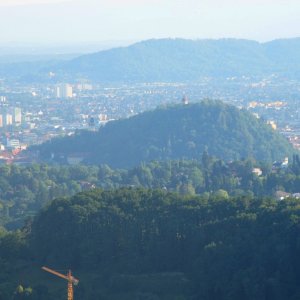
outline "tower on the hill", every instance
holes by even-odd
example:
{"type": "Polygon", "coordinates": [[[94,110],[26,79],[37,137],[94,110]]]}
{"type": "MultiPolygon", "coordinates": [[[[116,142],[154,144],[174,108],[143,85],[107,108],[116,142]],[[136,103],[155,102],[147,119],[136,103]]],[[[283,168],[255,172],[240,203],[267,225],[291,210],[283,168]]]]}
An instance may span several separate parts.
{"type": "Polygon", "coordinates": [[[182,103],[185,105],[188,105],[189,103],[188,97],[185,95],[184,96],[182,99],[182,103]]]}

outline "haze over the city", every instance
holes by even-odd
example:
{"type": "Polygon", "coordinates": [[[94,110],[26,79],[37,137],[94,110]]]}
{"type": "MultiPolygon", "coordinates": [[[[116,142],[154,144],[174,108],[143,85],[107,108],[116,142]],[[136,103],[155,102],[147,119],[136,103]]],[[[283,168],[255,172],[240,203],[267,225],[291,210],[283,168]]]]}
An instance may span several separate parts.
{"type": "Polygon", "coordinates": [[[85,43],[109,41],[120,41],[120,44],[130,41],[142,40],[152,38],[178,37],[189,38],[221,38],[225,37],[242,38],[264,41],[280,38],[287,38],[300,36],[300,2],[296,0],[190,0],[183,1],[179,0],[113,0],[109,1],[97,0],[0,0],[0,37],[1,43],[12,43],[48,44],[55,43],[60,44],[85,43]]]}

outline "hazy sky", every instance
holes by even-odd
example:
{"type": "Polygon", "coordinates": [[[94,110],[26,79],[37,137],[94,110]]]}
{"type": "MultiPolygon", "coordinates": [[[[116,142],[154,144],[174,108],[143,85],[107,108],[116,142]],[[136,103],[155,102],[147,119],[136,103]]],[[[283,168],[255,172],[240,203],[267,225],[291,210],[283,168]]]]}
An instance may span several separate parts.
{"type": "Polygon", "coordinates": [[[262,41],[274,39],[300,36],[300,0],[107,0],[0,0],[0,42],[24,42],[51,43],[96,42],[110,40],[138,40],[151,38],[174,37],[199,38],[212,38],[231,37],[253,39],[262,41]]]}

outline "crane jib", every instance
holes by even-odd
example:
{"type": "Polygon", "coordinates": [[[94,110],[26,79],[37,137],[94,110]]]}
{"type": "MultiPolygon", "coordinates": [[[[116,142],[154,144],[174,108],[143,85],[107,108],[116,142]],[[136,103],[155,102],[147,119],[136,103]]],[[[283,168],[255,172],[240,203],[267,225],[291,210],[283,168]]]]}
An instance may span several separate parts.
{"type": "Polygon", "coordinates": [[[64,279],[68,281],[68,287],[67,292],[68,298],[66,299],[71,300],[73,300],[73,284],[76,285],[79,283],[79,280],[72,276],[72,273],[70,269],[67,275],[65,275],[60,273],[47,267],[42,267],[43,270],[48,272],[59,277],[64,279]]]}

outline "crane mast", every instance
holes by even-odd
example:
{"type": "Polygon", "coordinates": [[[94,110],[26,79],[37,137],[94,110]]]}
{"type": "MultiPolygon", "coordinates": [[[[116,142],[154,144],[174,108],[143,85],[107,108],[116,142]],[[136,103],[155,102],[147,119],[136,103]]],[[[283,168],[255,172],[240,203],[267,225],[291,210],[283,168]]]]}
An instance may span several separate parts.
{"type": "Polygon", "coordinates": [[[44,266],[45,267],[42,267],[43,270],[59,277],[64,279],[68,281],[68,293],[67,291],[68,298],[66,299],[71,300],[75,299],[74,298],[73,285],[77,285],[79,282],[79,280],[72,276],[72,274],[71,270],[69,270],[67,275],[62,274],[56,271],[44,266]]]}
{"type": "Polygon", "coordinates": [[[70,282],[68,282],[68,300],[73,300],[74,299],[73,294],[73,284],[70,282]]]}

